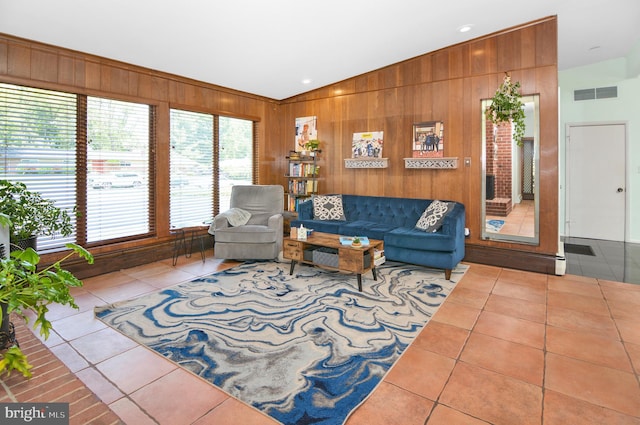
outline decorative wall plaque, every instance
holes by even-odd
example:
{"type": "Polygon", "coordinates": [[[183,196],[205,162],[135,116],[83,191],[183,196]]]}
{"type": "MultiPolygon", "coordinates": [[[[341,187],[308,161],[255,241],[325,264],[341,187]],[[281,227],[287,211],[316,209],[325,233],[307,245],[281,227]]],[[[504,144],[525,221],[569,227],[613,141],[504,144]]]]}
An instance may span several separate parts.
{"type": "Polygon", "coordinates": [[[379,158],[361,157],[359,158],[350,158],[344,159],[345,163],[345,168],[388,168],[388,158],[379,158]]]}
{"type": "Polygon", "coordinates": [[[447,158],[404,158],[405,164],[405,168],[420,169],[454,169],[458,168],[458,157],[449,157],[447,158]]]}

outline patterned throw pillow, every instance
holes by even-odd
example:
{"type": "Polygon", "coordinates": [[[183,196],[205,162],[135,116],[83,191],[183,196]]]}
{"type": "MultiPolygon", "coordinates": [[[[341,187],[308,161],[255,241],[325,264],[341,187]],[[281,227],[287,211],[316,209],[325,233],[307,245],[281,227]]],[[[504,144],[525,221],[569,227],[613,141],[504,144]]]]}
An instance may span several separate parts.
{"type": "Polygon", "coordinates": [[[442,225],[442,223],[448,212],[452,210],[454,206],[454,203],[445,202],[437,200],[434,200],[426,209],[416,224],[415,228],[428,232],[436,232],[442,225]]]}
{"type": "Polygon", "coordinates": [[[344,212],[341,195],[317,195],[313,197],[313,203],[314,219],[321,220],[340,220],[345,221],[346,219],[344,212]]]}

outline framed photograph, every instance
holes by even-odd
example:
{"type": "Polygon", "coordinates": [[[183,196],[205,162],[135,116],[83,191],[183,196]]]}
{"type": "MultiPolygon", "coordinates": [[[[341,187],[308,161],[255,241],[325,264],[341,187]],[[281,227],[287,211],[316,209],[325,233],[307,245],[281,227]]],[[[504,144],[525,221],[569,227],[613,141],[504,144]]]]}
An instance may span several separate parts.
{"type": "Polygon", "coordinates": [[[444,125],[442,121],[431,121],[415,124],[413,126],[412,157],[417,158],[439,158],[444,157],[444,125]]]}
{"type": "Polygon", "coordinates": [[[375,132],[353,133],[352,146],[352,158],[381,158],[383,149],[383,131],[373,131],[375,132]]]}
{"type": "Polygon", "coordinates": [[[304,117],[296,118],[295,123],[296,132],[295,137],[295,151],[298,152],[305,150],[305,144],[310,140],[317,140],[317,116],[311,116],[309,117],[304,117]]]}

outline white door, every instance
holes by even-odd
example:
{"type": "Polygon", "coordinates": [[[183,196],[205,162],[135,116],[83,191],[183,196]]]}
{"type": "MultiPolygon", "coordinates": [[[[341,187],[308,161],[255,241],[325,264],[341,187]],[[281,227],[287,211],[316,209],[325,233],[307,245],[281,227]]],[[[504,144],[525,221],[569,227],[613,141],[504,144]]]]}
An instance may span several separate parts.
{"type": "Polygon", "coordinates": [[[626,144],[626,128],[624,124],[601,124],[597,125],[570,125],[567,130],[566,167],[566,198],[567,202],[565,236],[618,241],[625,241],[626,201],[626,162],[625,158],[626,144]]]}

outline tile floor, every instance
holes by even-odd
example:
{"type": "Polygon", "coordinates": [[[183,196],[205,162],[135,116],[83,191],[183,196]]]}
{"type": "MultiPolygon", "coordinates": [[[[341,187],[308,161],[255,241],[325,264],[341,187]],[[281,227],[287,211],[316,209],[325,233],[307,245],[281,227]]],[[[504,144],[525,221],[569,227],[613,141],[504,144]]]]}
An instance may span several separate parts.
{"type": "Polygon", "coordinates": [[[567,261],[567,273],[623,282],[630,283],[640,284],[640,244],[582,238],[576,238],[568,237],[562,239],[566,243],[570,243],[581,245],[591,246],[595,255],[586,255],[569,253],[565,253],[565,257],[567,261]]]}
{"type": "MultiPolygon", "coordinates": [[[[346,422],[350,425],[403,424],[503,424],[507,425],[540,424],[640,424],[640,322],[636,319],[640,306],[640,286],[572,275],[559,277],[471,264],[469,270],[433,318],[371,396],[346,422]]],[[[74,291],[80,311],[61,308],[51,310],[55,331],[45,344],[127,424],[244,424],[273,424],[272,420],[104,325],[93,317],[93,306],[134,297],[234,265],[213,259],[209,250],[205,264],[197,258],[188,260],[181,257],[175,268],[169,260],[86,279],[84,287],[74,291]]]]}
{"type": "MultiPolygon", "coordinates": [[[[514,204],[511,212],[507,217],[501,216],[487,215],[486,219],[504,220],[504,224],[498,233],[526,237],[535,237],[535,204],[533,200],[524,200],[520,203],[514,204]]],[[[486,228],[489,232],[490,228],[486,228]]]]}

